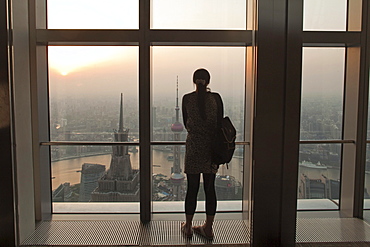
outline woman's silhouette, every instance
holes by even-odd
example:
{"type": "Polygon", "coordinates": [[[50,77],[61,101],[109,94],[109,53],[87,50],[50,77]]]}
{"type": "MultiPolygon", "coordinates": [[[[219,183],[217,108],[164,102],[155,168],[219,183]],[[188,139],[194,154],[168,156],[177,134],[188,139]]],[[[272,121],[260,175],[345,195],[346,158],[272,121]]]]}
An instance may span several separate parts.
{"type": "Polygon", "coordinates": [[[218,165],[212,163],[212,151],[211,146],[216,132],[216,128],[220,127],[222,116],[223,118],[223,105],[221,97],[218,93],[211,93],[207,86],[210,82],[210,73],[205,69],[199,69],[194,72],[193,78],[193,82],[196,86],[196,91],[184,95],[182,101],[182,110],[184,125],[188,132],[186,142],[185,165],[185,172],[187,176],[187,192],[185,200],[185,206],[186,222],[182,223],[181,228],[182,232],[188,237],[192,237],[193,231],[203,236],[208,239],[213,239],[213,234],[212,227],[214,218],[216,211],[217,202],[215,190],[215,177],[218,169],[218,165]],[[192,227],[192,220],[195,212],[200,181],[200,174],[203,173],[203,180],[206,202],[206,220],[204,225],[192,227]],[[221,103],[218,107],[217,101],[221,103]]]}

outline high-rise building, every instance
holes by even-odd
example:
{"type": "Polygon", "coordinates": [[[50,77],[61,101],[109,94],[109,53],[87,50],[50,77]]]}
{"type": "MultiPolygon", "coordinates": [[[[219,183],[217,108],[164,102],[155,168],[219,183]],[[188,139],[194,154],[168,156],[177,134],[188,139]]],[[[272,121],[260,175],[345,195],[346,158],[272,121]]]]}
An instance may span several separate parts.
{"type": "Polygon", "coordinates": [[[79,201],[82,201],[87,202],[91,200],[91,194],[98,186],[98,180],[104,175],[105,171],[105,166],[100,164],[84,163],[82,166],[81,175],[80,186],[79,201]]]}
{"type": "Polygon", "coordinates": [[[331,199],[339,199],[340,184],[338,180],[330,179],[323,175],[319,178],[309,178],[306,174],[301,173],[298,191],[298,198],[303,199],[322,199],[326,198],[331,199]]]}
{"type": "MultiPolygon", "coordinates": [[[[128,146],[121,145],[112,147],[113,151],[111,159],[110,167],[106,174],[102,178],[98,180],[98,186],[95,191],[91,195],[92,201],[139,201],[139,170],[132,169],[130,158],[130,154],[128,152],[128,146]]],[[[114,140],[117,142],[128,142],[128,137],[129,129],[123,127],[123,94],[121,94],[121,98],[119,120],[119,129],[114,132],[114,140]]]]}
{"type": "Polygon", "coordinates": [[[238,196],[239,191],[241,187],[239,183],[235,180],[235,177],[227,175],[217,175],[215,179],[215,187],[218,201],[219,200],[232,200],[239,199],[238,196]]]}
{"type": "MultiPolygon", "coordinates": [[[[185,195],[184,184],[184,180],[185,176],[182,172],[180,165],[180,146],[178,145],[174,145],[173,151],[174,157],[173,162],[173,166],[171,169],[171,177],[170,179],[172,183],[172,191],[173,199],[176,200],[183,200],[185,195]]],[[[179,116],[178,93],[178,79],[177,77],[176,99],[176,108],[175,106],[176,115],[175,124],[174,122],[171,126],[171,130],[174,134],[174,141],[180,141],[180,134],[184,129],[183,125],[179,122],[179,116]]]]}

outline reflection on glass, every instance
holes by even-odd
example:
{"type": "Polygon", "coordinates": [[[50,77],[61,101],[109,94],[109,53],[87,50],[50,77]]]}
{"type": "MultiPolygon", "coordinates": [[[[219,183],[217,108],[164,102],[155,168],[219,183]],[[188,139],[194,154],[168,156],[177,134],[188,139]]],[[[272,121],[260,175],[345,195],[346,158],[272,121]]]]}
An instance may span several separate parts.
{"type": "MultiPolygon", "coordinates": [[[[89,145],[65,146],[51,146],[52,199],[53,202],[84,202],[88,203],[105,202],[138,202],[140,193],[139,188],[139,151],[137,146],[93,146],[89,145]]],[[[116,136],[123,139],[126,133],[118,130],[116,136]]],[[[92,210],[86,204],[83,208],[82,212],[88,212],[92,210]]],[[[133,211],[132,209],[123,207],[121,211],[133,211]]],[[[74,210],[81,211],[81,208],[74,210]]],[[[129,207],[133,205],[125,205],[129,207]]]]}
{"type": "Polygon", "coordinates": [[[151,0],[151,7],[152,19],[151,28],[156,29],[217,29],[240,30],[246,30],[246,24],[247,0],[231,0],[227,1],[221,0],[189,0],[185,1],[175,0],[151,0]]]}
{"type": "MultiPolygon", "coordinates": [[[[365,172],[364,176],[365,176],[364,182],[365,186],[364,191],[364,210],[365,208],[364,215],[364,219],[369,220],[370,218],[370,210],[369,212],[370,206],[370,144],[366,144],[366,157],[365,172]]],[[[370,114],[368,114],[367,129],[367,141],[369,141],[370,137],[370,114]]],[[[370,113],[370,98],[368,101],[368,113],[370,113]]]]}
{"type": "Polygon", "coordinates": [[[365,175],[365,181],[364,198],[364,209],[370,209],[370,171],[370,145],[368,144],[367,143],[366,150],[366,158],[365,175]]]}
{"type": "MultiPolygon", "coordinates": [[[[183,171],[184,167],[185,145],[156,145],[152,147],[153,153],[153,192],[152,196],[153,202],[153,212],[184,212],[184,202],[186,194],[187,181],[186,176],[183,171]]],[[[218,211],[241,211],[241,205],[243,185],[243,162],[244,148],[238,145],[232,160],[229,165],[229,170],[225,165],[221,165],[217,174],[215,183],[218,202],[218,211]]],[[[202,178],[198,195],[198,204],[197,211],[204,211],[204,201],[205,199],[202,178]]]]}
{"type": "Polygon", "coordinates": [[[138,70],[138,47],[100,46],[49,46],[48,51],[49,67],[50,113],[50,141],[113,141],[113,130],[119,128],[120,109],[122,107],[123,127],[129,129],[129,141],[138,141],[138,70]],[[122,106],[120,104],[122,98],[122,106]]]}
{"type": "MultiPolygon", "coordinates": [[[[211,78],[209,86],[212,92],[218,92],[223,98],[225,115],[230,117],[237,131],[237,141],[244,141],[244,113],[245,83],[245,47],[161,47],[152,47],[152,90],[153,94],[152,117],[152,135],[153,141],[170,141],[174,140],[174,136],[171,130],[171,126],[176,122],[177,109],[179,109],[179,123],[183,124],[181,109],[181,101],[183,95],[195,90],[192,79],[193,73],[197,68],[205,68],[210,72],[211,78]]],[[[179,140],[184,141],[186,137],[186,131],[185,129],[179,133],[179,140]]]]}
{"type": "Polygon", "coordinates": [[[341,159],[341,144],[301,144],[300,147],[298,180],[298,210],[313,209],[338,209],[340,194],[340,181],[341,159]]]}
{"type": "Polygon", "coordinates": [[[139,25],[139,0],[134,0],[125,1],[119,0],[105,0],[104,2],[97,0],[47,0],[47,14],[48,18],[47,23],[49,29],[138,29],[139,25]]]}
{"type": "Polygon", "coordinates": [[[368,108],[368,114],[367,129],[367,140],[370,140],[370,99],[369,97],[368,108]]]}
{"type": "Polygon", "coordinates": [[[344,72],[345,48],[304,48],[302,62],[302,91],[301,114],[301,119],[300,140],[319,140],[342,139],[342,134],[343,97],[344,79],[344,72]]]}
{"type": "Polygon", "coordinates": [[[303,28],[304,31],[345,31],[346,29],[347,0],[304,0],[303,28]]]}

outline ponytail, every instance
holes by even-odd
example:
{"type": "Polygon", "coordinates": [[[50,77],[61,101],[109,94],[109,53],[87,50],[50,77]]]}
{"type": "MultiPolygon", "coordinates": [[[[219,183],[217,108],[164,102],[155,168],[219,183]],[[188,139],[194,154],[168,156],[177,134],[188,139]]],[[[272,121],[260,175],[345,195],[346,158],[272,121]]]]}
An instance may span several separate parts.
{"type": "Polygon", "coordinates": [[[197,103],[201,118],[204,120],[206,119],[205,106],[206,87],[206,85],[198,84],[197,84],[197,103]]]}
{"type": "Polygon", "coordinates": [[[207,89],[207,87],[210,81],[210,76],[209,72],[205,69],[201,68],[196,70],[193,75],[193,81],[196,85],[197,89],[197,103],[200,115],[203,120],[207,119],[206,118],[205,104],[205,100],[207,89]]]}

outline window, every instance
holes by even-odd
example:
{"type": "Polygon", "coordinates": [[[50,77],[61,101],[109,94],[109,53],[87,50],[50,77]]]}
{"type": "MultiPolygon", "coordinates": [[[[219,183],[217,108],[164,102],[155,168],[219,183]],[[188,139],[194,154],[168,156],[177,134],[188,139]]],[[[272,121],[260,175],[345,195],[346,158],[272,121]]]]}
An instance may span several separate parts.
{"type": "Polygon", "coordinates": [[[345,31],[347,22],[347,0],[327,0],[323,1],[319,0],[304,0],[303,31],[345,31]]]}
{"type": "Polygon", "coordinates": [[[139,25],[139,0],[133,0],[125,1],[117,0],[106,0],[103,5],[101,1],[93,0],[80,0],[76,1],[72,0],[48,0],[47,3],[48,28],[51,29],[138,29],[139,25]],[[65,18],[67,14],[69,18],[65,18]]]}
{"type": "Polygon", "coordinates": [[[339,48],[308,47],[303,48],[302,65],[301,133],[300,136],[301,141],[306,140],[312,140],[311,144],[301,144],[299,158],[298,189],[298,197],[299,203],[298,209],[338,209],[340,194],[341,149],[341,144],[331,144],[324,141],[335,140],[340,140],[342,135],[344,74],[345,48],[339,48]],[[320,141],[320,143],[315,143],[315,141],[320,141]]]}
{"type": "Polygon", "coordinates": [[[174,1],[170,0],[152,0],[152,20],[151,27],[154,29],[214,29],[237,30],[246,30],[246,10],[247,0],[234,0],[230,1],[214,0],[196,0],[184,1],[178,0],[174,1]]]}
{"type": "MultiPolygon", "coordinates": [[[[364,208],[365,210],[364,215],[365,213],[364,217],[368,219],[369,217],[369,212],[368,214],[370,207],[370,176],[369,178],[370,172],[370,144],[369,146],[370,140],[369,142],[370,136],[370,114],[368,114],[367,125],[367,136],[366,155],[365,172],[364,177],[365,175],[364,187],[365,185],[364,192],[364,208]]],[[[368,112],[370,109],[370,107],[368,107],[368,112]]],[[[369,103],[367,104],[370,104],[370,100],[368,101],[369,103]]]]}
{"type": "MultiPolygon", "coordinates": [[[[111,1],[103,5],[94,1],[64,1],[48,0],[47,5],[47,29],[38,29],[46,38],[48,76],[45,80],[48,86],[48,92],[44,99],[49,108],[48,125],[48,141],[43,141],[41,145],[49,147],[50,165],[53,213],[144,213],[141,204],[150,205],[147,209],[154,213],[183,211],[183,201],[186,190],[186,179],[183,173],[183,159],[185,147],[186,130],[175,138],[170,126],[177,121],[182,123],[181,104],[182,95],[193,90],[192,75],[198,67],[206,67],[211,73],[211,89],[222,94],[226,114],[231,118],[238,131],[237,148],[229,169],[220,167],[216,185],[219,198],[224,201],[219,207],[220,211],[242,211],[245,156],[250,150],[245,135],[247,107],[252,107],[251,101],[246,102],[246,35],[252,40],[251,33],[246,30],[247,21],[247,1],[239,0],[228,3],[210,1],[179,3],[171,3],[171,11],[167,10],[169,3],[164,1],[150,1],[151,9],[139,8],[140,1],[111,1]],[[197,34],[187,34],[188,29],[217,30],[223,40],[220,47],[212,35],[204,36],[202,42],[197,41],[197,34]],[[164,33],[139,28],[139,10],[153,29],[163,29],[164,33]],[[210,7],[207,15],[200,15],[186,7],[196,5],[205,8],[210,7]],[[226,33],[237,30],[245,33],[241,36],[230,39],[226,33]],[[175,30],[184,40],[179,43],[175,36],[167,35],[175,30]],[[138,33],[151,32],[142,43],[138,33]],[[176,15],[176,22],[167,22],[171,15],[176,15]],[[67,21],[59,13],[71,13],[67,21]],[[168,36],[166,44],[155,42],[168,36]],[[84,35],[75,36],[73,29],[81,31],[84,35]],[[176,179],[183,182],[179,185],[174,183],[176,179]],[[140,194],[144,194],[145,200],[140,198],[140,194]],[[178,106],[178,119],[175,113],[178,106]],[[189,19],[190,13],[195,14],[189,19]]],[[[43,48],[44,43],[39,40],[38,47],[43,48]]],[[[43,61],[43,55],[38,54],[38,60],[43,61]]],[[[202,211],[202,202],[201,201],[198,210],[202,211]]],[[[205,198],[200,192],[200,200],[205,198]]]]}
{"type": "MultiPolygon", "coordinates": [[[[58,142],[115,142],[119,141],[132,142],[139,142],[138,115],[138,47],[132,46],[49,46],[48,51],[49,70],[50,124],[50,140],[58,142]]],[[[100,212],[105,210],[95,206],[102,202],[116,201],[123,202],[119,210],[123,212],[138,212],[139,191],[139,162],[137,146],[114,146],[80,145],[72,146],[56,145],[51,147],[52,199],[54,203],[54,212],[63,212],[63,208],[60,202],[93,202],[93,207],[86,207],[76,204],[70,212],[100,212]]]]}
{"type": "Polygon", "coordinates": [[[130,129],[129,140],[138,142],[138,131],[138,47],[132,46],[49,46],[48,50],[49,70],[50,119],[50,141],[114,141],[113,131],[118,129],[121,99],[122,97],[122,118],[124,127],[130,129]]]}
{"type": "MultiPolygon", "coordinates": [[[[203,67],[207,69],[211,75],[209,87],[212,92],[219,92],[223,98],[225,115],[229,116],[234,121],[238,134],[237,141],[244,141],[244,113],[245,71],[246,51],[245,47],[180,47],[154,46],[152,50],[152,91],[153,95],[152,120],[152,137],[154,141],[173,141],[184,142],[187,134],[183,124],[181,108],[181,99],[184,94],[194,91],[194,85],[192,81],[193,72],[197,69],[203,67]],[[181,127],[181,131],[173,128],[176,123],[181,127]]],[[[165,201],[184,201],[186,189],[186,176],[183,172],[184,164],[185,145],[156,145],[152,147],[153,151],[153,201],[162,201],[153,203],[153,212],[162,212],[167,210],[183,212],[183,203],[171,204],[162,202],[165,201]]],[[[216,190],[219,200],[229,201],[223,204],[219,203],[219,211],[228,211],[241,210],[243,174],[243,146],[236,150],[235,157],[229,165],[230,170],[221,165],[216,181],[216,190]]],[[[199,198],[204,201],[203,189],[200,189],[199,198]]],[[[200,206],[197,210],[204,210],[204,206],[200,206]]],[[[205,204],[200,201],[200,205],[205,204]]]]}

